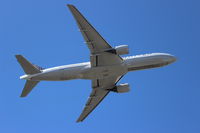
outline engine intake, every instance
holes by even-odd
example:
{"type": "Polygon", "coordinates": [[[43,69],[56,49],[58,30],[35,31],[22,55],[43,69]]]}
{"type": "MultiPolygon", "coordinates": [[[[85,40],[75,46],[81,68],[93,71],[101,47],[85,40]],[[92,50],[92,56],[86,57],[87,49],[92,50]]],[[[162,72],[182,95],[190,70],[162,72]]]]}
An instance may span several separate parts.
{"type": "Polygon", "coordinates": [[[128,92],[130,91],[130,87],[128,83],[123,83],[125,84],[121,84],[114,87],[111,91],[119,93],[123,93],[128,92]]]}
{"type": "Polygon", "coordinates": [[[120,55],[129,54],[129,50],[128,45],[119,45],[121,46],[117,46],[115,47],[116,53],[116,54],[120,55]]]}
{"type": "Polygon", "coordinates": [[[119,55],[129,54],[129,50],[128,45],[122,45],[118,46],[114,47],[116,48],[106,50],[105,52],[107,52],[119,55]]]}

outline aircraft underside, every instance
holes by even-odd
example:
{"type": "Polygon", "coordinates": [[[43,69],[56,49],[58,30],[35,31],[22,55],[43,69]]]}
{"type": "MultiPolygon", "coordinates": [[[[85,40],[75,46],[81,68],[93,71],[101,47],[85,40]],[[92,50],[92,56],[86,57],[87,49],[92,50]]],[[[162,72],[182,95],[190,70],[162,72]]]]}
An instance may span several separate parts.
{"type": "Polygon", "coordinates": [[[122,45],[114,47],[111,47],[105,40],[77,9],[72,5],[68,5],[68,6],[76,21],[80,31],[82,34],[86,44],[90,51],[90,62],[61,66],[45,69],[42,68],[31,63],[21,55],[16,55],[16,58],[26,74],[19,78],[26,80],[25,85],[21,94],[21,97],[26,97],[39,82],[44,80],[47,81],[60,81],[76,79],[90,79],[92,86],[92,90],[81,114],[77,120],[78,123],[84,120],[110,92],[124,93],[129,91],[130,87],[128,83],[118,84],[120,80],[127,72],[158,67],[160,67],[172,63],[177,59],[175,57],[169,54],[161,53],[157,53],[149,54],[127,57],[121,57],[121,56],[129,53],[128,45],[122,45]]]}

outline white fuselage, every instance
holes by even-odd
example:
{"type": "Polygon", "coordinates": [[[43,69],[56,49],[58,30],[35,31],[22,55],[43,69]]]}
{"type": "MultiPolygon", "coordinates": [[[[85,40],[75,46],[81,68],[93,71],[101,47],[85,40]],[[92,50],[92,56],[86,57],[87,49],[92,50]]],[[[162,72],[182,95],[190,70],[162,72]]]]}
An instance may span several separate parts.
{"type": "Polygon", "coordinates": [[[125,74],[130,71],[134,71],[144,69],[159,67],[169,64],[175,61],[175,57],[169,54],[161,53],[154,53],[150,54],[140,55],[134,56],[124,57],[122,63],[108,66],[105,66],[91,67],[90,62],[81,63],[77,64],[67,65],[50,68],[42,70],[41,69],[41,73],[39,73],[31,75],[24,75],[20,77],[20,79],[33,80],[39,81],[43,80],[50,81],[60,81],[64,80],[81,79],[97,79],[108,78],[114,76],[120,76],[125,74]]]}

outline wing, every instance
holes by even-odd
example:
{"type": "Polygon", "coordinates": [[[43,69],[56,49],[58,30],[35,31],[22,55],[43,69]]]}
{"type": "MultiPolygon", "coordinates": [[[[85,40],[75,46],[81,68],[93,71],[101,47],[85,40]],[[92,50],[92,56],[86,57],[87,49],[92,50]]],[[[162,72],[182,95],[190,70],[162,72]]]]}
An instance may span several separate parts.
{"type": "Polygon", "coordinates": [[[112,89],[116,84],[123,76],[118,76],[120,77],[115,77],[104,79],[100,79],[92,80],[92,88],[93,88],[91,93],[83,110],[77,121],[78,122],[80,122],[84,120],[98,105],[108,94],[110,92],[109,89],[112,89]]]}
{"type": "MultiPolygon", "coordinates": [[[[103,66],[119,64],[123,62],[123,59],[119,56],[113,53],[112,50],[114,50],[103,38],[95,29],[85,18],[76,8],[76,7],[72,5],[68,5],[69,8],[74,17],[86,43],[89,49],[91,54],[90,57],[91,67],[103,66]]],[[[78,122],[83,121],[95,108],[104,98],[109,92],[109,89],[112,89],[122,76],[118,76],[120,77],[114,77],[103,79],[98,79],[92,80],[92,91],[85,106],[83,111],[77,121],[78,122]]]]}
{"type": "Polygon", "coordinates": [[[68,5],[68,6],[74,17],[80,30],[80,31],[82,34],[91,52],[91,53],[95,53],[101,51],[99,50],[108,49],[112,47],[101,37],[101,36],[95,29],[85,18],[76,8],[76,7],[72,5],[68,5]]]}
{"type": "Polygon", "coordinates": [[[107,52],[105,52],[112,49],[112,48],[103,38],[95,29],[85,18],[76,8],[76,7],[72,5],[68,5],[69,8],[73,15],[82,34],[87,45],[90,50],[91,54],[90,60],[91,62],[91,66],[95,67],[96,66],[109,65],[121,63],[123,60],[121,57],[115,54],[107,52]]]}
{"type": "Polygon", "coordinates": [[[84,120],[96,107],[104,98],[109,92],[109,91],[101,89],[93,89],[84,108],[84,109],[77,121],[78,122],[80,122],[84,120]]]}

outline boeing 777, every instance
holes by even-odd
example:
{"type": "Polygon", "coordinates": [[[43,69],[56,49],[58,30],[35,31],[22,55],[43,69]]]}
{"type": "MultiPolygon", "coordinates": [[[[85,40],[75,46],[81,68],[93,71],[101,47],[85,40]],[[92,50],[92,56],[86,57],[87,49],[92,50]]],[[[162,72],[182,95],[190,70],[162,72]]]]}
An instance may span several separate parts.
{"type": "Polygon", "coordinates": [[[77,122],[83,121],[110,92],[124,93],[129,91],[130,87],[128,83],[121,84],[117,84],[120,79],[127,73],[131,71],[141,70],[146,69],[159,67],[164,66],[176,61],[176,58],[172,55],[165,53],[156,53],[124,57],[119,56],[129,53],[129,49],[127,45],[122,45],[115,47],[111,47],[104,39],[86,19],[73,5],[68,5],[69,8],[74,17],[88,47],[90,51],[90,62],[86,62],[77,64],[67,65],[44,69],[38,66],[32,64],[21,55],[16,55],[16,58],[26,74],[20,77],[20,79],[27,80],[22,92],[21,97],[27,96],[36,85],[41,81],[63,81],[77,79],[87,79],[92,81],[92,90],[83,110],[77,122]]]}

